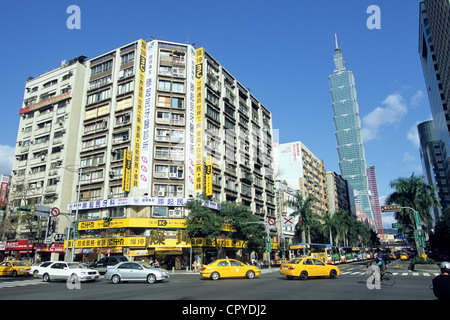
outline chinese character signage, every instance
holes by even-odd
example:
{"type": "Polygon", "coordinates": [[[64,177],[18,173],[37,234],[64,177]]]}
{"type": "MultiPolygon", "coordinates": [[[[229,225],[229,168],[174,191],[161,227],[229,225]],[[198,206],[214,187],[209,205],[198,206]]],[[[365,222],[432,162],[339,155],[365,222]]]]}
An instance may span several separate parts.
{"type": "Polygon", "coordinates": [[[196,49],[196,54],[195,97],[195,139],[194,137],[195,145],[195,172],[194,189],[197,191],[203,189],[203,111],[202,107],[203,101],[203,48],[196,49]]]}

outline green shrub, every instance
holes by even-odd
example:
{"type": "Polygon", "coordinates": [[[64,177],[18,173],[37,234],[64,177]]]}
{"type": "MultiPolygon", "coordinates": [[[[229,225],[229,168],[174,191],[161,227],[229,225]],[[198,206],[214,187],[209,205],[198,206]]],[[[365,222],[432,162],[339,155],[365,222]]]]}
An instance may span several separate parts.
{"type": "Polygon", "coordinates": [[[419,256],[416,256],[412,261],[412,263],[413,265],[418,264],[437,264],[435,263],[437,262],[430,258],[427,258],[425,259],[419,256]]]}

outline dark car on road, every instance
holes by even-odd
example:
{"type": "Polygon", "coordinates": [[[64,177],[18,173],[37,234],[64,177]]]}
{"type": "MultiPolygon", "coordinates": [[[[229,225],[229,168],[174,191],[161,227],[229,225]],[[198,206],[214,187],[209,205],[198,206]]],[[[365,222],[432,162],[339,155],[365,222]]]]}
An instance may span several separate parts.
{"type": "Polygon", "coordinates": [[[123,256],[109,256],[111,257],[107,257],[101,258],[98,262],[92,263],[91,268],[95,269],[101,274],[105,274],[106,270],[108,267],[116,265],[121,262],[125,262],[128,261],[127,257],[123,256]]]}

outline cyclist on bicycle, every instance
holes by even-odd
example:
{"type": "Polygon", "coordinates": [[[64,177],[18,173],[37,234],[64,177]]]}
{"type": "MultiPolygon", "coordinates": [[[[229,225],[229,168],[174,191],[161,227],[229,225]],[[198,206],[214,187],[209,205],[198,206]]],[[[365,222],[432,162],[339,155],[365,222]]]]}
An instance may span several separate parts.
{"type": "Polygon", "coordinates": [[[384,261],[381,256],[380,254],[376,259],[376,263],[375,261],[374,265],[379,267],[381,273],[386,270],[386,265],[384,261]]]}

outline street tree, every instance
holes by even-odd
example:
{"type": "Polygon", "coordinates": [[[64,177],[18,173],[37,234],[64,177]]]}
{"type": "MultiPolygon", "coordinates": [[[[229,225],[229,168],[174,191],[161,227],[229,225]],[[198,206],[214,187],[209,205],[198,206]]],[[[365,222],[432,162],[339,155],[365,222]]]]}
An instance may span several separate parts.
{"type": "Polygon", "coordinates": [[[299,218],[298,222],[295,227],[295,231],[297,235],[301,232],[301,241],[306,244],[306,232],[308,229],[308,242],[311,242],[311,235],[310,231],[311,223],[317,220],[318,216],[314,213],[313,208],[314,203],[317,201],[314,197],[310,196],[305,197],[304,195],[299,192],[297,192],[294,197],[286,201],[284,204],[294,210],[290,215],[299,218]]]}
{"type": "MultiPolygon", "coordinates": [[[[200,197],[187,202],[184,207],[189,211],[186,221],[188,237],[191,238],[202,238],[215,239],[220,238],[224,231],[222,230],[223,224],[223,219],[218,212],[214,212],[213,210],[203,205],[204,201],[208,200],[203,194],[200,197]]],[[[221,243],[216,241],[216,250],[221,254],[223,250],[221,243]]]]}
{"type": "Polygon", "coordinates": [[[253,215],[248,206],[241,203],[224,202],[221,205],[220,213],[225,220],[231,223],[233,231],[229,233],[230,238],[236,241],[244,241],[245,245],[243,249],[246,253],[256,252],[260,255],[264,246],[265,227],[257,216],[253,215]]]}
{"type": "MultiPolygon", "coordinates": [[[[397,204],[403,207],[408,207],[418,211],[421,221],[425,223],[425,225],[433,220],[430,212],[432,207],[440,207],[440,204],[435,192],[436,188],[433,186],[427,185],[422,177],[417,176],[413,173],[409,178],[400,177],[390,182],[390,187],[396,191],[387,196],[385,203],[388,205],[397,204]]],[[[394,216],[397,221],[405,227],[409,227],[409,225],[414,225],[414,212],[411,210],[404,209],[400,212],[396,212],[394,216]]]]}

